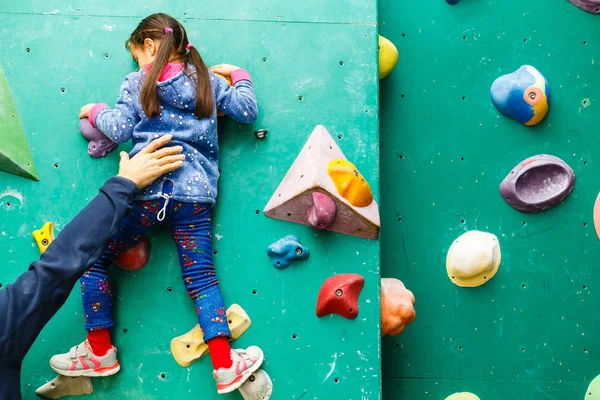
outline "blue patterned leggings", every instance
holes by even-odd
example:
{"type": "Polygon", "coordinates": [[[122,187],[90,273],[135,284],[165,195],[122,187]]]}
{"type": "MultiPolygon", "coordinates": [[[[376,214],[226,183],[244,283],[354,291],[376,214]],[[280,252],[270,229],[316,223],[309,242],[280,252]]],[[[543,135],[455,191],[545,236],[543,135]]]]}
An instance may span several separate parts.
{"type": "MultiPolygon", "coordinates": [[[[178,250],[184,284],[191,298],[195,302],[199,323],[206,341],[218,336],[231,337],[226,315],[223,297],[215,274],[212,257],[212,248],[210,206],[204,204],[186,203],[169,201],[163,222],[171,228],[178,250]]],[[[118,232],[110,242],[106,251],[96,263],[81,277],[81,288],[86,325],[86,331],[113,328],[111,292],[108,279],[108,269],[117,256],[132,246],[155,225],[160,224],[157,216],[165,200],[135,202],[130,212],[123,221],[118,232]]]]}

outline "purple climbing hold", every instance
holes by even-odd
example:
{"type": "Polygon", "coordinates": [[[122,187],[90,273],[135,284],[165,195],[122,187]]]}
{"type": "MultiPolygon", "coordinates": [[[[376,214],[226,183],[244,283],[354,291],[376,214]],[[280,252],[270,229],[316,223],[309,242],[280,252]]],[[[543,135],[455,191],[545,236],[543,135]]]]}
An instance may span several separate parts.
{"type": "Polygon", "coordinates": [[[307,218],[309,225],[316,229],[321,230],[327,229],[335,222],[336,214],[336,205],[334,200],[326,194],[318,192],[312,192],[313,205],[307,210],[307,218]]]}
{"type": "Polygon", "coordinates": [[[94,158],[104,157],[116,148],[117,144],[108,139],[101,131],[91,125],[88,118],[80,119],[79,128],[83,137],[90,141],[88,145],[88,154],[94,158]]]}
{"type": "Polygon", "coordinates": [[[593,14],[600,14],[600,0],[569,0],[570,2],[579,8],[593,14]]]}
{"type": "Polygon", "coordinates": [[[500,192],[507,203],[519,211],[533,213],[544,211],[558,204],[570,194],[575,184],[575,175],[570,166],[558,157],[542,154],[524,160],[512,170],[500,185],[500,192]]]}

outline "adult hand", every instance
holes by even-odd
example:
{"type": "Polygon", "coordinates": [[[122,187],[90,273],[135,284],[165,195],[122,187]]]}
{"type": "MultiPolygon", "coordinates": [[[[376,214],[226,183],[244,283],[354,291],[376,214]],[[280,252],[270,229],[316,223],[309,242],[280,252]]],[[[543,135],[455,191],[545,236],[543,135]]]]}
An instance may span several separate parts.
{"type": "Polygon", "coordinates": [[[95,105],[95,103],[91,103],[82,107],[80,110],[79,118],[81,119],[84,118],[89,118],[89,115],[91,110],[95,105]]]}
{"type": "Polygon", "coordinates": [[[179,146],[167,147],[161,148],[172,139],[172,135],[165,135],[153,141],[132,158],[125,152],[120,153],[121,158],[118,175],[134,182],[139,189],[143,188],[151,184],[157,179],[164,174],[177,169],[183,165],[183,161],[186,157],[182,153],[183,147],[179,146]]]}
{"type": "Polygon", "coordinates": [[[211,67],[210,69],[214,72],[225,77],[230,77],[232,72],[241,68],[238,67],[233,65],[227,64],[221,64],[211,67]]]}

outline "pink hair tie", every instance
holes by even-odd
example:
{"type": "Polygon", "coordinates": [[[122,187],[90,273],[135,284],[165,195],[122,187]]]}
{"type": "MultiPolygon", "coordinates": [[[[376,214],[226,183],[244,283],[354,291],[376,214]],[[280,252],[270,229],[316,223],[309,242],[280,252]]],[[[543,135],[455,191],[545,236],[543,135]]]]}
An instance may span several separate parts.
{"type": "Polygon", "coordinates": [[[186,49],[189,51],[193,46],[194,48],[193,44],[189,43],[186,45],[186,49]]]}
{"type": "Polygon", "coordinates": [[[165,34],[168,33],[173,33],[173,29],[171,28],[165,28],[165,34]]]}

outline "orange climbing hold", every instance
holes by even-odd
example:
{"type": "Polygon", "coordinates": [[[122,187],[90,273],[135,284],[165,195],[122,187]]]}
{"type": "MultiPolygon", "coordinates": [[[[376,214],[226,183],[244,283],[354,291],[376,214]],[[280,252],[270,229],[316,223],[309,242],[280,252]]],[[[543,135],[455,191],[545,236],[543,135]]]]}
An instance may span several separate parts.
{"type": "Polygon", "coordinates": [[[352,205],[356,207],[365,207],[369,205],[373,202],[373,197],[371,189],[367,182],[357,169],[354,164],[346,160],[338,159],[334,159],[329,162],[327,169],[328,174],[334,183],[339,195],[346,199],[352,205]]]}
{"type": "Polygon", "coordinates": [[[400,280],[393,278],[381,278],[381,337],[388,335],[397,336],[403,331],[406,326],[414,321],[416,314],[414,306],[415,302],[415,298],[412,292],[406,288],[404,284],[400,280]]]}

